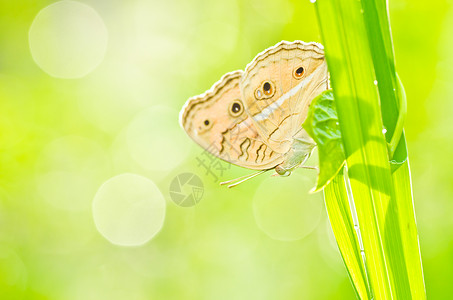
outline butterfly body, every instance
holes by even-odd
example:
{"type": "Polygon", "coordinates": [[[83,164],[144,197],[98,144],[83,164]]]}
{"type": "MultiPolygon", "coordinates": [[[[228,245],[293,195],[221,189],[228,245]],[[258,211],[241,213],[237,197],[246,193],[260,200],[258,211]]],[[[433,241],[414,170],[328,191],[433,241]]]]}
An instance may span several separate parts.
{"type": "Polygon", "coordinates": [[[316,145],[301,126],[306,117],[311,100],[328,87],[328,74],[322,45],[315,43],[305,43],[300,41],[290,42],[283,41],[257,55],[244,71],[239,70],[226,74],[209,90],[203,94],[190,98],[182,109],[180,116],[180,123],[189,136],[202,147],[215,156],[233,164],[255,170],[275,169],[278,175],[286,176],[306,161],[316,145]]]}
{"type": "Polygon", "coordinates": [[[281,176],[288,176],[297,168],[304,164],[309,157],[316,146],[316,144],[308,135],[305,131],[301,131],[299,136],[294,137],[294,139],[290,149],[285,153],[283,162],[275,167],[275,172],[281,176]]]}

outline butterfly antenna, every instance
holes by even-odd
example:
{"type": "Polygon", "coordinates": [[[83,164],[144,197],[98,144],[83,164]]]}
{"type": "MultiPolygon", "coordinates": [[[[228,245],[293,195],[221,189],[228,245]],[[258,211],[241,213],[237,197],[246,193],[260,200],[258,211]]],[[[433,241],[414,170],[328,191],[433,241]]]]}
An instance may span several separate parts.
{"type": "Polygon", "coordinates": [[[228,188],[231,188],[240,184],[246,181],[255,177],[268,171],[270,170],[262,170],[255,173],[247,175],[241,177],[226,181],[220,183],[220,185],[224,185],[229,184],[231,185],[228,185],[228,188]],[[232,184],[230,184],[231,182],[232,184]]]}

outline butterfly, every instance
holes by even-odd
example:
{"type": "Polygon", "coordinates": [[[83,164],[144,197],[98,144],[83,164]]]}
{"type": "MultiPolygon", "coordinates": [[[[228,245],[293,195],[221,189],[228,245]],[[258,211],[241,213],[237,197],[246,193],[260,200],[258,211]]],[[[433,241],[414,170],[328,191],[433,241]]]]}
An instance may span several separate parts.
{"type": "Polygon", "coordinates": [[[180,124],[189,136],[204,149],[216,157],[235,165],[259,171],[254,174],[221,183],[226,184],[236,182],[228,186],[231,187],[274,168],[279,176],[288,176],[295,169],[303,165],[317,145],[302,127],[312,99],[328,88],[328,71],[322,44],[313,42],[307,43],[300,41],[289,42],[283,41],[258,54],[246,67],[244,71],[238,70],[226,74],[205,93],[189,98],[180,112],[180,124]]]}

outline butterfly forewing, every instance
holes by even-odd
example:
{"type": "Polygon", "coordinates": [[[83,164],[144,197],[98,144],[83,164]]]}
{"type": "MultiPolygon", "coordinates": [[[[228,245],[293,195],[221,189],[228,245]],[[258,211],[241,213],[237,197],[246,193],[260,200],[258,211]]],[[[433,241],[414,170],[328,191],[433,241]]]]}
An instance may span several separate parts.
{"type": "Polygon", "coordinates": [[[322,46],[316,43],[305,43],[300,41],[290,42],[282,42],[258,54],[255,58],[246,68],[241,80],[242,97],[246,109],[259,134],[266,144],[272,148],[275,152],[283,154],[287,153],[292,145],[294,136],[300,133],[302,124],[306,117],[311,100],[327,88],[328,73],[322,46]]]}

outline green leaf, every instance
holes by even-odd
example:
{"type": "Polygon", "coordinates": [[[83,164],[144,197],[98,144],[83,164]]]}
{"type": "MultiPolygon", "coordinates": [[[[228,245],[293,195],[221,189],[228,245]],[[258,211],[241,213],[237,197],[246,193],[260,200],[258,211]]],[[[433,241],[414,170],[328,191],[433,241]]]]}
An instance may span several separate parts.
{"type": "Polygon", "coordinates": [[[316,185],[312,192],[316,192],[322,189],[332,180],[342,167],[345,159],[339,124],[332,90],[327,90],[322,93],[311,102],[308,114],[303,126],[306,131],[314,140],[317,144],[319,161],[319,173],[316,185]]]}

